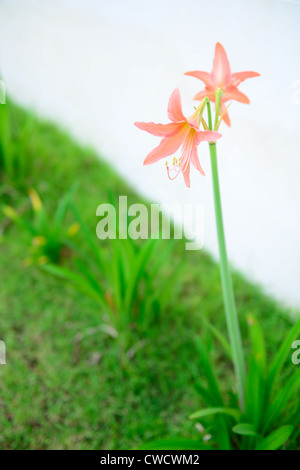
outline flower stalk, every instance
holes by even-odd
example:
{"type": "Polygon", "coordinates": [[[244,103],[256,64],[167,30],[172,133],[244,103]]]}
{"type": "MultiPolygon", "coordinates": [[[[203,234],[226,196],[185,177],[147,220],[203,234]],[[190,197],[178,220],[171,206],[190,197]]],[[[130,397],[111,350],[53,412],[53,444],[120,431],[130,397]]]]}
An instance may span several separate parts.
{"type": "MultiPolygon", "coordinates": [[[[240,408],[244,410],[246,379],[246,371],[244,355],[238,318],[235,302],[233,289],[227,253],[223,220],[221,200],[217,158],[216,142],[209,144],[211,164],[213,188],[216,222],[220,261],[220,265],[222,288],[227,327],[231,346],[234,367],[237,383],[240,408]]],[[[222,91],[220,89],[216,91],[216,107],[214,129],[216,129],[218,125],[219,108],[222,91]]],[[[209,130],[213,130],[210,103],[207,98],[208,120],[209,130]]]]}

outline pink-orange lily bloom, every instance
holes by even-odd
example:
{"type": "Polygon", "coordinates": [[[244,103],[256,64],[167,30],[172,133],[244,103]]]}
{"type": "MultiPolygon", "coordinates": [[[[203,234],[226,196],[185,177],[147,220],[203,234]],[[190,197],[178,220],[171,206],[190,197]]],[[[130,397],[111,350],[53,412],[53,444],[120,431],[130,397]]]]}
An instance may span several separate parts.
{"type": "Polygon", "coordinates": [[[211,101],[215,102],[215,94],[218,88],[222,90],[219,112],[220,116],[224,113],[223,118],[227,125],[231,125],[230,119],[225,104],[227,101],[234,100],[249,104],[250,102],[247,96],[238,90],[238,85],[246,79],[259,76],[259,73],[250,71],[232,73],[225,49],[220,43],[217,43],[215,47],[215,54],[213,64],[213,68],[211,73],[200,71],[196,71],[186,72],[185,75],[193,76],[201,80],[205,85],[205,90],[202,91],[195,95],[195,100],[202,100],[206,95],[211,101]]]}
{"type": "Polygon", "coordinates": [[[171,95],[168,106],[168,113],[171,123],[165,124],[160,124],[139,122],[135,122],[135,126],[152,134],[153,135],[162,137],[160,144],[150,152],[144,161],[144,165],[152,164],[164,158],[175,154],[181,146],[181,156],[178,162],[174,156],[172,171],[167,164],[168,175],[170,179],[175,179],[181,171],[183,175],[185,183],[190,188],[190,163],[204,176],[204,172],[200,164],[197,151],[197,147],[201,141],[213,142],[218,140],[222,136],[218,132],[208,131],[203,131],[199,129],[199,114],[197,110],[190,118],[186,118],[183,114],[182,110],[180,92],[176,88],[171,95]],[[172,178],[171,172],[176,175],[172,178]]]}

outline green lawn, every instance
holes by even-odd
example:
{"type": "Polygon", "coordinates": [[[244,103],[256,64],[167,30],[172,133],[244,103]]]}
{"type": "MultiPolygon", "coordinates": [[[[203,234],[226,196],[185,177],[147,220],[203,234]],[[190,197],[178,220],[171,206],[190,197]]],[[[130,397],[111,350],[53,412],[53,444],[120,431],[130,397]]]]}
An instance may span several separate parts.
{"type": "MultiPolygon", "coordinates": [[[[28,235],[12,224],[7,225],[4,218],[0,223],[2,234],[0,247],[1,265],[0,311],[1,317],[0,339],[5,341],[7,349],[7,364],[0,367],[0,448],[5,449],[131,449],[148,440],[175,436],[197,438],[196,424],[187,419],[190,413],[202,405],[194,387],[196,381],[201,379],[201,369],[194,342],[195,335],[209,336],[201,321],[200,314],[204,315],[225,333],[225,328],[218,266],[203,252],[185,251],[183,242],[177,242],[174,255],[175,259],[183,259],[184,267],[178,285],[180,296],[150,330],[141,334],[131,331],[131,346],[138,345],[136,353],[132,358],[125,358],[118,341],[103,333],[87,334],[87,329],[101,325],[103,312],[90,300],[85,298],[72,287],[33,266],[25,268],[22,263],[28,254],[28,235]],[[81,332],[84,337],[80,342],[76,340],[81,332]]],[[[122,179],[90,149],[82,148],[67,135],[49,123],[34,119],[32,123],[32,134],[24,151],[30,160],[34,157],[29,184],[38,190],[48,210],[53,213],[60,198],[75,180],[81,187],[75,196],[75,203],[91,229],[95,230],[97,220],[95,214],[96,207],[106,200],[108,188],[116,194],[130,194],[130,201],[140,200],[122,179]]],[[[258,287],[247,282],[238,274],[234,274],[234,282],[244,338],[247,337],[246,315],[251,312],[259,318],[267,334],[269,358],[273,355],[290,327],[290,312],[265,296],[258,287]]],[[[3,176],[1,183],[1,205],[8,203],[17,209],[25,210],[28,198],[24,191],[11,189],[3,176]]],[[[224,389],[232,389],[233,374],[221,350],[216,344],[214,354],[224,389]]],[[[21,109],[15,108],[16,118],[21,126],[27,114],[21,109]]]]}

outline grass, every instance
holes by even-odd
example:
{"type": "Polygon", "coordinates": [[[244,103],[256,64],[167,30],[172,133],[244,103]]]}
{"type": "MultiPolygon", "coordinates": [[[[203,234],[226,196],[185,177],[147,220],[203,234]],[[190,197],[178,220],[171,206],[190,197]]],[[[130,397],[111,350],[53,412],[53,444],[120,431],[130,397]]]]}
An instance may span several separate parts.
{"type": "MultiPolygon", "coordinates": [[[[201,321],[200,313],[225,332],[225,327],[218,267],[206,253],[185,251],[183,242],[178,241],[174,256],[185,261],[181,276],[181,303],[176,302],[152,329],[140,335],[132,330],[132,346],[136,351],[133,357],[125,357],[118,341],[100,331],[89,334],[101,324],[103,314],[95,304],[78,293],[72,288],[35,267],[25,268],[22,263],[28,252],[28,237],[14,225],[7,225],[5,219],[0,220],[2,235],[0,247],[1,267],[0,311],[1,319],[0,339],[5,340],[7,351],[7,364],[0,367],[0,449],[131,449],[149,440],[167,437],[198,438],[193,422],[186,417],[202,404],[194,388],[195,381],[201,377],[200,362],[194,340],[196,335],[209,336],[201,321]]],[[[97,220],[95,214],[96,207],[107,199],[107,191],[129,195],[129,202],[141,201],[107,164],[99,160],[91,149],[81,147],[68,136],[51,124],[37,119],[32,119],[32,137],[23,151],[30,158],[34,157],[29,183],[38,191],[50,212],[54,213],[58,201],[75,180],[79,182],[80,189],[75,197],[76,206],[91,229],[95,230],[97,220]]],[[[277,350],[290,327],[289,311],[265,296],[258,287],[249,283],[236,272],[233,279],[244,339],[247,335],[246,314],[256,314],[267,334],[269,358],[277,350]]],[[[9,203],[17,209],[25,210],[28,198],[23,189],[12,189],[7,180],[2,176],[0,206],[9,203]]],[[[233,375],[221,350],[215,348],[215,358],[224,389],[232,389],[233,375]]],[[[13,111],[20,126],[25,119],[26,112],[15,106],[13,111]]]]}

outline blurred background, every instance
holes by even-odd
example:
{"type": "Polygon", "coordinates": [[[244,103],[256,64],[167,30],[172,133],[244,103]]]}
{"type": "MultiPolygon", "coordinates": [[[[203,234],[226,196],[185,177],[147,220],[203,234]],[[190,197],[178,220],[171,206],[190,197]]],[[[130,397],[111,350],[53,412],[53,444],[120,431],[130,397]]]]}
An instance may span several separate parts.
{"type": "MultiPolygon", "coordinates": [[[[193,439],[193,444],[223,447],[244,448],[247,440],[253,448],[257,441],[237,436],[230,419],[227,431],[209,416],[186,419],[194,411],[223,403],[231,407],[237,403],[236,386],[227,339],[218,257],[208,145],[200,145],[199,154],[206,178],[191,170],[191,190],[185,186],[181,174],[174,182],[168,179],[164,161],[144,168],[144,158],[160,140],[134,127],[134,121],[167,122],[167,103],[174,88],[180,88],[184,112],[188,117],[194,110],[193,96],[203,88],[201,82],[183,74],[191,70],[211,71],[216,41],[221,42],[226,49],[233,72],[253,70],[262,76],[243,82],[239,87],[251,100],[250,106],[234,102],[230,105],[231,129],[222,124],[218,152],[225,225],[237,307],[249,373],[248,392],[250,411],[256,402],[261,416],[249,414],[261,439],[282,423],[297,427],[285,448],[299,448],[299,402],[296,388],[299,375],[291,356],[291,343],[299,337],[300,324],[292,325],[300,307],[300,219],[300,135],[299,1],[273,0],[191,0],[113,1],[79,0],[0,0],[0,343],[6,353],[6,365],[0,356],[0,449],[133,449],[150,441],[167,438],[193,439]],[[118,209],[118,195],[128,196],[128,207],[133,203],[191,204],[204,206],[204,251],[186,251],[185,240],[98,240],[95,231],[100,218],[95,213],[100,204],[109,202],[118,209]],[[260,375],[265,361],[265,380],[253,380],[253,358],[260,375]],[[276,375],[278,379],[270,394],[265,392],[276,375]]],[[[186,228],[191,230],[192,220],[186,220],[186,228]]]]}
{"type": "Polygon", "coordinates": [[[217,256],[209,159],[206,145],[200,147],[200,159],[208,177],[204,178],[193,172],[189,191],[180,178],[173,182],[168,180],[163,163],[145,168],[142,163],[147,153],[158,144],[158,139],[140,131],[133,126],[134,120],[167,122],[166,107],[173,88],[180,87],[185,114],[191,114],[194,94],[202,88],[201,81],[182,75],[187,70],[211,70],[215,43],[219,40],[226,49],[233,71],[255,70],[261,73],[261,77],[245,81],[239,88],[250,98],[251,106],[234,102],[230,108],[232,128],[222,127],[223,138],[219,145],[219,157],[224,210],[229,253],[233,264],[251,279],[262,284],[267,292],[291,306],[300,307],[300,263],[299,250],[300,228],[300,158],[300,64],[299,59],[300,37],[300,2],[284,0],[215,0],[208,2],[201,0],[104,1],[100,0],[1,0],[0,29],[0,54],[1,74],[6,83],[8,93],[18,102],[59,123],[84,143],[88,143],[101,153],[136,190],[152,202],[173,203],[203,203],[205,207],[205,248],[217,256]]]}

